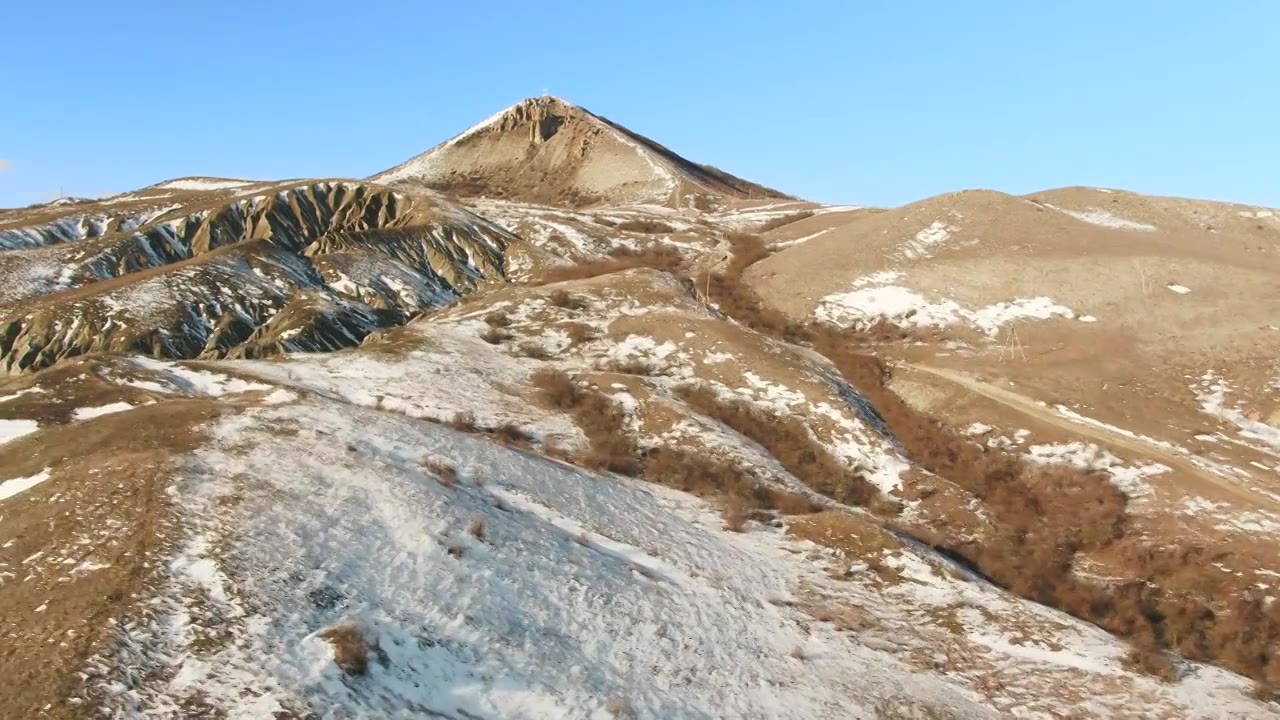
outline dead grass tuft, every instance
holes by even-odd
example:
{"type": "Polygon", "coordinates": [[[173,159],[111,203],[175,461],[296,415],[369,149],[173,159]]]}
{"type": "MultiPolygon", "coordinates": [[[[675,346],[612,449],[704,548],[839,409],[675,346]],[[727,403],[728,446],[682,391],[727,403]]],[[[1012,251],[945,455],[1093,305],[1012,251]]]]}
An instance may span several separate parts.
{"type": "Polygon", "coordinates": [[[343,622],[320,631],[318,637],[327,641],[331,646],[335,663],[347,675],[362,676],[368,673],[368,650],[361,627],[352,622],[343,622]]]}
{"type": "Polygon", "coordinates": [[[544,368],[534,373],[531,379],[532,383],[539,392],[540,397],[546,405],[552,408],[563,410],[567,410],[576,406],[581,401],[581,393],[575,382],[565,372],[552,368],[544,368]]]}
{"type": "Polygon", "coordinates": [[[497,345],[513,337],[512,333],[502,328],[491,326],[481,333],[481,338],[486,342],[490,344],[497,345]]]}
{"type": "Polygon", "coordinates": [[[451,459],[440,455],[428,455],[422,462],[422,467],[436,478],[438,483],[446,487],[453,487],[456,483],[458,474],[456,466],[451,459]]]}
{"type": "Polygon", "coordinates": [[[548,300],[553,306],[565,309],[578,310],[585,309],[588,305],[581,297],[575,296],[562,289],[557,289],[548,296],[548,300]]]}
{"type": "Polygon", "coordinates": [[[486,526],[485,521],[481,518],[477,517],[472,519],[469,524],[467,530],[468,534],[477,539],[482,541],[485,537],[486,531],[486,526]]]}

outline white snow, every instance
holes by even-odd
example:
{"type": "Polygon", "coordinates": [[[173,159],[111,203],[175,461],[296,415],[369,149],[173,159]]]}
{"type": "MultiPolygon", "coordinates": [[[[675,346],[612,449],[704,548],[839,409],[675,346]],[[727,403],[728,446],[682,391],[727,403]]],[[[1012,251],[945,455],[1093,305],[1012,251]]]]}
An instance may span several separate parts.
{"type": "Polygon", "coordinates": [[[1178,294],[1186,294],[1191,292],[1191,289],[1182,285],[1176,284],[1169,284],[1165,287],[1171,291],[1178,294]]]}
{"type": "Polygon", "coordinates": [[[214,190],[239,188],[255,183],[252,181],[231,179],[209,178],[182,178],[161,183],[155,186],[159,188],[177,190],[207,191],[214,190]]]}
{"type": "Polygon", "coordinates": [[[408,418],[310,396],[293,405],[259,406],[220,420],[174,492],[194,533],[172,562],[153,623],[117,628],[136,657],[116,675],[93,676],[117,716],[180,716],[184,703],[196,697],[211,711],[233,719],[316,712],[323,717],[489,717],[610,719],[620,709],[633,718],[798,718],[813,719],[946,716],[953,719],[1123,714],[1135,696],[1155,698],[1175,716],[1232,717],[1258,713],[1243,679],[1192,664],[1193,686],[1164,685],[1122,668],[1123,645],[1104,632],[942,569],[939,561],[909,548],[883,556],[907,581],[878,591],[873,583],[833,579],[834,569],[851,567],[841,556],[753,522],[731,534],[701,500],[625,478],[601,477],[408,418]],[[341,622],[357,627],[371,653],[368,675],[345,678],[318,632],[341,622]],[[991,700],[975,683],[991,673],[1017,673],[1020,691],[991,700]],[[446,487],[420,469],[424,458],[440,456],[467,470],[446,487]],[[805,605],[852,613],[866,625],[853,633],[806,614],[805,605]],[[934,626],[931,613],[951,608],[961,631],[934,626]],[[213,631],[226,642],[192,646],[213,631]],[[285,444],[272,431],[280,427],[296,431],[285,444]],[[947,674],[938,668],[958,660],[963,671],[947,674]],[[176,672],[149,674],[155,664],[176,672]],[[466,530],[479,519],[483,533],[466,530]]]}
{"type": "MultiPolygon", "coordinates": [[[[1048,319],[1056,316],[1070,319],[1074,317],[1074,311],[1046,297],[1022,298],[969,309],[950,299],[931,301],[916,290],[894,285],[882,285],[829,295],[823,298],[815,312],[818,320],[842,326],[868,326],[881,319],[903,327],[943,327],[965,323],[990,336],[996,336],[1004,325],[1024,319],[1048,319]]],[[[871,282],[872,275],[857,282],[871,282]]]]}
{"type": "Polygon", "coordinates": [[[1156,226],[1122,218],[1104,210],[1093,208],[1080,211],[1049,205],[1047,206],[1084,222],[1099,226],[1119,229],[1148,232],[1155,231],[1156,226]]]}
{"type": "Polygon", "coordinates": [[[22,419],[0,419],[0,445],[37,431],[39,428],[38,422],[34,420],[22,419]]]}
{"type": "Polygon", "coordinates": [[[129,361],[139,367],[159,374],[184,393],[196,395],[217,396],[264,390],[273,390],[271,386],[218,373],[201,370],[177,363],[140,357],[134,357],[129,361]]]}
{"type": "Polygon", "coordinates": [[[1208,372],[1201,378],[1200,387],[1196,392],[1202,411],[1236,427],[1240,437],[1251,442],[1247,444],[1263,452],[1280,457],[1280,429],[1248,417],[1241,410],[1227,406],[1226,397],[1231,389],[1230,384],[1212,372],[1208,372]]]}
{"type": "Polygon", "coordinates": [[[957,231],[957,228],[942,221],[935,221],[927,227],[921,230],[911,239],[901,244],[890,254],[891,258],[902,260],[916,260],[931,257],[933,250],[950,240],[952,233],[957,231]]]}
{"type": "Polygon", "coordinates": [[[1071,443],[1030,445],[1027,449],[1027,457],[1034,462],[1045,464],[1063,463],[1081,469],[1103,471],[1110,475],[1114,485],[1130,498],[1138,498],[1150,495],[1154,490],[1145,482],[1145,478],[1168,473],[1172,469],[1165,465],[1157,463],[1128,466],[1118,457],[1095,444],[1076,441],[1071,443]]]}
{"type": "Polygon", "coordinates": [[[0,501],[13,497],[47,480],[50,476],[50,470],[46,469],[35,475],[28,477],[10,479],[0,482],[0,501]]]}
{"type": "Polygon", "coordinates": [[[127,402],[116,402],[104,406],[77,408],[73,414],[73,420],[85,420],[132,409],[134,406],[127,402]]]}

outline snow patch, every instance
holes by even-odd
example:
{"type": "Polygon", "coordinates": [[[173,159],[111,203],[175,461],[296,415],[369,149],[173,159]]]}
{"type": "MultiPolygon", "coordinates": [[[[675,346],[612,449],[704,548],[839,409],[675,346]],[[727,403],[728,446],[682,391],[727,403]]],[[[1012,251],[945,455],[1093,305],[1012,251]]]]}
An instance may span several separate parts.
{"type": "Polygon", "coordinates": [[[20,419],[0,419],[0,445],[19,438],[28,434],[36,432],[39,428],[38,422],[34,420],[20,419]]]}
{"type": "Polygon", "coordinates": [[[50,469],[46,469],[32,476],[7,480],[0,482],[0,500],[4,500],[15,496],[49,479],[50,475],[50,469]]]}
{"type": "Polygon", "coordinates": [[[1104,210],[1091,208],[1081,211],[1072,210],[1051,205],[1047,206],[1084,222],[1095,225],[1109,228],[1148,232],[1157,230],[1156,226],[1122,218],[1104,210]]]}
{"type": "Polygon", "coordinates": [[[1165,287],[1171,291],[1178,294],[1186,294],[1191,292],[1190,288],[1177,284],[1169,284],[1165,287]]]}
{"type": "Polygon", "coordinates": [[[72,418],[77,421],[90,419],[110,414],[126,411],[131,409],[135,406],[127,402],[117,402],[102,406],[79,408],[74,411],[72,418]]]}

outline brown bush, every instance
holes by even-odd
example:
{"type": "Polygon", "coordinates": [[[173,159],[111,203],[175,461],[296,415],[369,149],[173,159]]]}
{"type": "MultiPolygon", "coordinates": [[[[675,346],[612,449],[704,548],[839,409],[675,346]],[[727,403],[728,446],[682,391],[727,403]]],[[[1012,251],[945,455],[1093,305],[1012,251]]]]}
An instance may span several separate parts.
{"type": "Polygon", "coordinates": [[[361,629],[355,623],[345,622],[323,629],[318,633],[318,637],[327,641],[331,646],[335,663],[346,675],[363,676],[368,672],[368,649],[361,629]]]}
{"type": "Polygon", "coordinates": [[[579,310],[586,308],[586,303],[582,298],[571,295],[568,291],[561,289],[557,289],[551,293],[548,297],[549,302],[553,305],[560,308],[579,310]]]}
{"type": "Polygon", "coordinates": [[[489,327],[480,336],[483,340],[491,344],[497,345],[513,337],[512,333],[504,329],[497,327],[489,327]]]}
{"type": "Polygon", "coordinates": [[[483,540],[486,533],[486,525],[484,519],[476,517],[472,519],[467,528],[467,532],[476,539],[483,540]]]}
{"type": "Polygon", "coordinates": [[[428,455],[421,463],[423,468],[433,475],[440,484],[446,487],[451,487],[456,483],[457,477],[457,470],[455,465],[451,459],[438,455],[428,455]]]}
{"type": "Polygon", "coordinates": [[[553,353],[541,344],[535,341],[529,340],[520,343],[516,348],[515,354],[522,357],[527,357],[537,359],[546,360],[553,357],[553,353]]]}
{"type": "Polygon", "coordinates": [[[504,312],[492,312],[485,316],[484,320],[491,328],[502,328],[510,326],[512,322],[509,316],[504,312]]]}
{"type": "Polygon", "coordinates": [[[538,389],[540,398],[549,406],[556,409],[567,410],[576,406],[581,401],[581,393],[575,382],[565,372],[552,368],[543,368],[532,375],[531,380],[534,387],[538,389]]]}
{"type": "Polygon", "coordinates": [[[1178,678],[1178,673],[1168,655],[1157,647],[1152,640],[1130,642],[1130,648],[1124,659],[1124,664],[1134,670],[1150,675],[1166,682],[1175,682],[1178,678]]]}
{"type": "Polygon", "coordinates": [[[631,232],[651,234],[670,233],[676,232],[675,228],[663,222],[651,219],[630,219],[616,223],[613,227],[619,230],[631,232]]]}
{"type": "Polygon", "coordinates": [[[453,416],[446,424],[453,429],[464,432],[475,432],[477,429],[477,424],[475,416],[473,412],[468,410],[456,412],[453,416]]]}
{"type": "Polygon", "coordinates": [[[585,323],[577,322],[570,322],[563,325],[563,329],[569,338],[572,346],[574,346],[597,339],[598,335],[593,327],[585,323]]]}
{"type": "Polygon", "coordinates": [[[734,532],[742,532],[747,521],[750,517],[750,509],[745,500],[738,495],[731,495],[725,502],[722,514],[725,528],[734,532]]]}

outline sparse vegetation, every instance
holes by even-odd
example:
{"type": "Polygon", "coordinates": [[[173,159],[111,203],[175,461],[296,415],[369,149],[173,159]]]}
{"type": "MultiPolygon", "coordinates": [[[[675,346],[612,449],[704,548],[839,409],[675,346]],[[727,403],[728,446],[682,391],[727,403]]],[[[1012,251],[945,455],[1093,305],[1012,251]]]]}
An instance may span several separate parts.
{"type": "Polygon", "coordinates": [[[842,503],[863,506],[871,504],[879,494],[877,488],[864,478],[858,468],[849,468],[818,442],[805,423],[797,418],[768,415],[746,401],[722,399],[707,387],[683,387],[678,394],[693,410],[719,421],[764,447],[791,473],[813,489],[842,503]]]}
{"type": "Polygon", "coordinates": [[[484,540],[486,533],[486,526],[485,521],[481,518],[478,517],[471,520],[467,529],[468,534],[479,540],[484,540]]]}
{"type": "Polygon", "coordinates": [[[560,308],[578,310],[584,309],[586,305],[585,301],[581,298],[571,294],[567,291],[562,289],[557,289],[548,295],[548,299],[552,305],[560,308]]]}
{"type": "Polygon", "coordinates": [[[616,229],[624,231],[649,234],[656,234],[673,233],[677,230],[668,224],[654,219],[644,218],[636,218],[622,221],[613,225],[616,229]]]}
{"type": "Polygon", "coordinates": [[[636,251],[626,248],[615,250],[607,259],[552,268],[544,272],[536,284],[545,284],[590,278],[625,270],[643,267],[653,268],[666,272],[677,272],[683,263],[679,253],[669,247],[661,246],[642,251],[636,251]]]}

